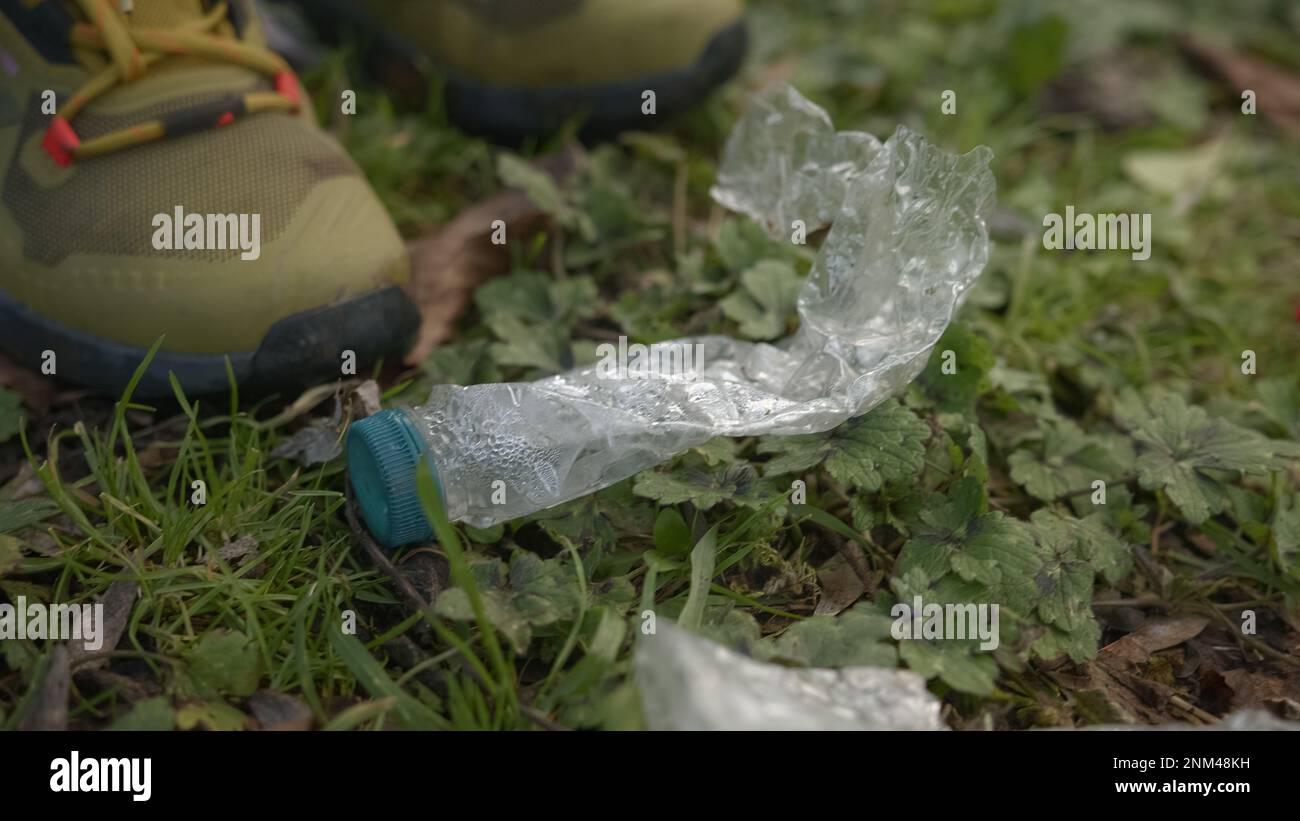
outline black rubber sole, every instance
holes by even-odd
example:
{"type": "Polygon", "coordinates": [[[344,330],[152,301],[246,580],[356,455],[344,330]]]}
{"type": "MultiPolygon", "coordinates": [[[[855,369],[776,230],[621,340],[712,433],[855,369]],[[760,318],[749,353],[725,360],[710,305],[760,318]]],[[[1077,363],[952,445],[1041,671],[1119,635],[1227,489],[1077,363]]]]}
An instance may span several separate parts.
{"type": "Polygon", "coordinates": [[[674,70],[613,83],[541,89],[516,88],[480,83],[436,63],[436,55],[427,55],[396,32],[384,28],[372,13],[353,0],[291,0],[326,41],[338,44],[350,38],[363,40],[362,58],[368,73],[413,107],[425,103],[428,79],[435,74],[444,78],[444,99],[450,121],[464,130],[510,146],[552,134],[574,118],[581,118],[580,136],[599,140],[626,130],[644,130],[655,127],[696,105],[740,68],[747,50],[748,36],[743,18],[718,31],[694,64],[674,70]],[[656,114],[642,114],[642,91],[653,90],[656,96],[656,114]]]}
{"type": "MultiPolygon", "coordinates": [[[[158,351],[139,382],[133,396],[148,400],[173,396],[168,373],[174,373],[188,396],[227,392],[229,388],[227,358],[241,392],[255,395],[273,392],[282,393],[341,377],[344,351],[355,353],[357,373],[383,356],[405,352],[420,322],[418,310],[399,287],[392,286],[350,300],[292,315],[274,323],[255,351],[211,356],[158,351]]],[[[56,379],[97,389],[113,396],[121,393],[148,353],[148,349],[122,344],[60,325],[27,309],[0,289],[0,346],[25,367],[40,373],[45,350],[56,352],[56,379]]]]}
{"type": "Polygon", "coordinates": [[[580,134],[586,138],[606,138],[623,131],[652,129],[697,105],[714,89],[737,73],[747,49],[748,33],[742,19],[714,34],[705,50],[694,64],[675,70],[615,83],[545,89],[515,88],[487,85],[445,70],[445,100],[450,119],[465,131],[489,137],[496,141],[514,144],[532,137],[548,135],[575,118],[581,121],[580,134]],[[655,114],[643,114],[643,92],[648,89],[655,93],[655,114]]]}

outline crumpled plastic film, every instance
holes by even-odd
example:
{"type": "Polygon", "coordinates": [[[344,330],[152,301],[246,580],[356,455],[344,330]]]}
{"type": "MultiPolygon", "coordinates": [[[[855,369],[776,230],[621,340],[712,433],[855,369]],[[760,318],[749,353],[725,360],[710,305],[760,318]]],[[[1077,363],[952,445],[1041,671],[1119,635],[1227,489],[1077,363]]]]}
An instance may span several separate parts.
{"type": "Polygon", "coordinates": [[[716,183],[710,194],[726,208],[751,216],[773,236],[789,235],[793,221],[802,219],[809,233],[831,224],[839,214],[850,185],[864,173],[882,146],[873,134],[852,131],[836,132],[828,115],[788,85],[779,84],[749,101],[747,114],[732,129],[716,183]]]}
{"type": "Polygon", "coordinates": [[[724,205],[745,211],[775,232],[786,233],[794,219],[803,219],[810,229],[832,223],[798,300],[799,331],[777,344],[752,343],[719,336],[684,338],[661,346],[698,351],[702,361],[683,373],[631,372],[612,377],[597,364],[532,383],[436,387],[424,407],[422,421],[438,465],[450,517],[484,527],[582,496],[639,472],[714,437],[812,433],[831,429],[899,391],[921,371],[931,350],[985,264],[989,249],[986,222],[995,194],[989,149],[981,147],[961,156],[946,153],[903,127],[882,145],[865,133],[834,132],[826,113],[783,84],[756,97],[730,137],[713,197],[724,205]],[[492,487],[503,478],[512,488],[508,504],[494,504],[492,487]]]}
{"type": "Polygon", "coordinates": [[[854,666],[842,669],[796,668],[760,662],[661,621],[654,635],[639,636],[635,653],[636,679],[648,728],[655,730],[946,730],[940,718],[940,701],[927,690],[924,677],[908,670],[854,666]]]}
{"type": "Polygon", "coordinates": [[[1184,722],[1174,722],[1158,725],[1110,724],[1088,726],[1080,729],[1091,731],[1198,731],[1250,732],[1269,731],[1300,731],[1300,721],[1288,720],[1277,717],[1261,709],[1243,709],[1224,716],[1220,723],[1207,725],[1184,722]]]}

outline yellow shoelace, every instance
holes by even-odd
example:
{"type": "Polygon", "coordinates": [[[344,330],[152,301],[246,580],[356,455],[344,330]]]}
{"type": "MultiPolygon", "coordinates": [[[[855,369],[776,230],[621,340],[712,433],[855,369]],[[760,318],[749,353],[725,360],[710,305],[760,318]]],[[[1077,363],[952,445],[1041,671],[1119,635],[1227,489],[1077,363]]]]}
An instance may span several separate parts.
{"type": "Polygon", "coordinates": [[[232,122],[236,114],[296,110],[301,102],[296,78],[288,64],[279,55],[260,47],[252,46],[213,31],[227,16],[227,4],[221,1],[202,17],[168,29],[133,26],[111,0],[77,0],[88,21],[75,23],[70,33],[72,46],[108,54],[111,63],[93,77],[60,108],[45,137],[44,146],[60,165],[162,138],[170,134],[195,130],[195,114],[202,125],[219,126],[232,122]],[[169,131],[167,118],[142,123],[81,142],[69,122],[90,103],[116,85],[137,80],[156,62],[175,55],[193,55],[239,65],[274,78],[276,91],[249,92],[238,99],[238,113],[231,107],[189,112],[181,132],[176,121],[169,131]],[[213,115],[210,124],[201,121],[208,112],[213,115]]]}

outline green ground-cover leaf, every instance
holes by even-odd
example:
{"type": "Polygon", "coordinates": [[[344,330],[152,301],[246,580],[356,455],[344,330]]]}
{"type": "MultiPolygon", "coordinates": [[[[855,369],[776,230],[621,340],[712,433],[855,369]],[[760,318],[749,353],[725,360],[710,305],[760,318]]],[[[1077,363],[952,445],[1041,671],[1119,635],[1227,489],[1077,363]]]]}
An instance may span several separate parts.
{"type": "Polygon", "coordinates": [[[762,438],[758,447],[759,453],[775,454],[764,466],[765,474],[771,476],[806,471],[823,463],[831,476],[845,485],[871,491],[879,490],[884,483],[910,479],[920,472],[924,460],[925,444],[931,433],[928,425],[896,400],[890,399],[868,413],[852,419],[826,433],[795,436],[775,436],[762,438]]]}
{"type": "Polygon", "coordinates": [[[940,410],[968,414],[972,413],[976,399],[990,388],[989,373],[995,362],[989,342],[964,324],[956,322],[949,326],[934,347],[929,360],[915,384],[915,389],[940,410]]]}
{"type": "Polygon", "coordinates": [[[724,501],[730,501],[743,506],[755,508],[768,504],[777,493],[771,483],[759,477],[753,466],[748,463],[718,464],[710,466],[703,459],[687,455],[672,471],[650,470],[637,475],[634,486],[635,493],[667,505],[689,502],[704,511],[724,501]]]}
{"type": "Polygon", "coordinates": [[[256,645],[243,633],[225,630],[215,630],[204,635],[187,654],[188,671],[199,684],[221,693],[236,696],[249,696],[257,687],[261,674],[261,661],[256,645]]]}
{"type": "Polygon", "coordinates": [[[741,287],[720,301],[719,306],[725,315],[738,323],[741,337],[758,340],[773,340],[786,335],[788,318],[794,310],[796,299],[803,283],[792,265],[784,261],[767,259],[760,261],[740,275],[741,287]]]}
{"type": "Polygon", "coordinates": [[[1013,452],[1008,459],[1011,477],[1036,498],[1050,501],[1072,492],[1089,490],[1095,481],[1109,482],[1134,469],[1135,460],[1131,444],[1124,437],[1102,434],[1085,434],[1077,424],[1064,420],[1041,423],[1042,440],[1037,447],[1023,447],[1013,452]]]}
{"type": "MultiPolygon", "coordinates": [[[[522,654],[526,652],[536,630],[572,620],[581,602],[571,566],[560,558],[543,560],[530,551],[515,550],[508,565],[499,559],[484,558],[471,562],[471,569],[483,600],[487,618],[511,643],[517,653],[522,654]]],[[[475,618],[466,592],[459,588],[451,588],[443,592],[436,601],[435,611],[440,615],[457,621],[470,622],[475,618]]]]}
{"type": "Polygon", "coordinates": [[[801,663],[813,667],[835,667],[858,666],[893,667],[897,662],[897,651],[890,640],[890,619],[861,606],[833,616],[815,616],[792,625],[772,643],[770,650],[772,656],[801,663]]]}
{"type": "Polygon", "coordinates": [[[21,396],[0,386],[0,444],[16,435],[21,429],[22,417],[21,396]]]}
{"type": "MultiPolygon", "coordinates": [[[[894,570],[893,590],[903,601],[914,594],[943,602],[998,604],[1006,610],[1002,624],[1022,621],[1024,628],[1038,626],[1051,632],[1047,639],[1039,639],[1033,648],[1042,656],[1066,652],[1078,660],[1095,654],[1101,633],[1091,611],[1092,589],[1098,576],[1113,582],[1123,577],[1132,565],[1128,546],[1105,528],[1101,513],[1082,520],[1039,509],[1027,523],[987,509],[979,484],[969,477],[958,482],[947,494],[935,494],[921,513],[913,535],[904,546],[894,570]]],[[[942,669],[936,651],[908,649],[906,641],[900,651],[906,661],[910,654],[927,669],[942,669]]],[[[955,674],[962,683],[948,682],[959,689],[986,680],[974,675],[976,669],[986,669],[982,662],[979,668],[958,668],[973,677],[955,674]]],[[[953,651],[965,659],[965,651],[953,651]]]]}
{"type": "Polygon", "coordinates": [[[1116,420],[1131,432],[1138,445],[1137,472],[1143,488],[1163,490],[1191,522],[1198,523],[1223,510],[1225,496],[1217,472],[1261,474],[1280,466],[1280,455],[1286,447],[1256,432],[1210,416],[1202,408],[1188,404],[1180,396],[1164,391],[1153,391],[1144,397],[1132,391],[1124,395],[1116,407],[1116,420]]]}

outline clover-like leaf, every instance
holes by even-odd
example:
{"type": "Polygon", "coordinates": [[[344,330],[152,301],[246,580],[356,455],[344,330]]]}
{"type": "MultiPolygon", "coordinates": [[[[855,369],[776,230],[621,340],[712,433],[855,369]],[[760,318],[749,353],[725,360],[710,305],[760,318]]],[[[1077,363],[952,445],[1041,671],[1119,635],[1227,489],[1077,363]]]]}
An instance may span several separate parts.
{"type": "Polygon", "coordinates": [[[557,185],[554,179],[544,171],[515,155],[503,152],[497,157],[497,171],[503,183],[521,189],[536,206],[562,226],[576,230],[588,241],[595,238],[596,230],[591,218],[572,203],[569,195],[557,185]]]}
{"type": "Polygon", "coordinates": [[[487,316],[485,322],[500,341],[492,344],[490,350],[495,361],[502,365],[537,368],[550,372],[563,371],[568,350],[568,330],[558,325],[526,321],[513,314],[500,313],[487,316]]]}
{"type": "Polygon", "coordinates": [[[261,676],[261,658],[257,645],[244,633],[222,629],[218,629],[205,634],[186,654],[188,671],[198,685],[235,696],[248,696],[256,690],[261,676]]]}
{"type": "MultiPolygon", "coordinates": [[[[573,618],[580,603],[572,568],[560,559],[542,559],[530,551],[517,550],[512,553],[509,567],[499,559],[478,560],[471,565],[488,620],[507,638],[518,653],[524,654],[536,630],[573,618]]],[[[437,599],[434,610],[443,617],[459,621],[474,621],[474,614],[465,591],[458,587],[446,590],[437,599]]]]}
{"type": "Polygon", "coordinates": [[[772,643],[770,655],[816,667],[835,667],[858,666],[893,667],[897,665],[897,650],[889,643],[891,622],[889,618],[860,605],[837,616],[814,616],[791,626],[772,643]]]}
{"type": "Polygon", "coordinates": [[[1300,441],[1300,378],[1283,378],[1259,379],[1257,392],[1261,412],[1293,441],[1300,441]]]}
{"type": "MultiPolygon", "coordinates": [[[[993,690],[998,667],[989,651],[982,648],[980,639],[968,632],[966,638],[925,638],[924,614],[914,614],[922,617],[922,634],[910,636],[901,640],[898,647],[899,658],[912,670],[928,678],[938,678],[955,689],[978,695],[989,695],[993,690]]],[[[977,585],[961,582],[954,573],[934,581],[920,567],[913,567],[904,573],[894,575],[890,586],[900,604],[914,605],[918,595],[923,602],[922,606],[954,604],[993,604],[977,585]]],[[[1010,620],[999,611],[997,628],[999,644],[1010,620]]],[[[906,613],[896,613],[892,607],[890,613],[893,618],[906,618],[906,613]]]]}
{"type": "Polygon", "coordinates": [[[1093,569],[1079,548],[1078,537],[1066,522],[1048,511],[1040,510],[1033,515],[1033,535],[1042,554],[1042,565],[1033,580],[1038,589],[1036,611],[1044,623],[1053,625],[1068,633],[1074,633],[1087,623],[1093,623],[1090,605],[1094,574],[1093,569]]]}
{"type": "Polygon", "coordinates": [[[510,314],[526,320],[538,322],[569,322],[574,319],[591,315],[599,301],[596,285],[589,276],[576,276],[560,281],[535,271],[517,271],[508,276],[492,280],[475,292],[475,303],[478,310],[486,316],[497,314],[510,314]]]}
{"type": "Polygon", "coordinates": [[[1210,416],[1201,408],[1189,404],[1175,394],[1157,390],[1146,400],[1130,390],[1117,403],[1116,416],[1121,425],[1130,430],[1139,447],[1137,470],[1140,483],[1146,490],[1162,489],[1192,523],[1199,523],[1224,509],[1224,496],[1217,479],[1206,471],[1231,471],[1260,474],[1278,466],[1277,456],[1285,450],[1281,445],[1256,432],[1210,416]]]}
{"type": "Polygon", "coordinates": [[[661,504],[668,505],[690,502],[700,509],[706,510],[724,501],[731,501],[746,507],[757,508],[772,500],[776,494],[775,488],[759,477],[753,466],[746,462],[726,463],[709,466],[702,457],[690,453],[673,471],[644,471],[635,478],[634,491],[637,495],[654,499],[661,504]]]}
{"type": "Polygon", "coordinates": [[[948,327],[934,347],[930,358],[916,382],[922,394],[941,411],[971,413],[978,397],[991,387],[989,374],[995,363],[989,342],[960,323],[954,323],[948,327]]]}
{"type": "Polygon", "coordinates": [[[1033,496],[1045,501],[1051,501],[1073,491],[1088,487],[1096,480],[1111,481],[1133,467],[1134,461],[1132,447],[1121,437],[1085,434],[1075,423],[1062,419],[1041,424],[1043,437],[1039,448],[1023,447],[1013,452],[1008,459],[1012,478],[1033,496]]]}
{"type": "Polygon", "coordinates": [[[974,478],[966,478],[955,484],[947,494],[935,494],[922,511],[914,534],[903,547],[895,567],[895,577],[903,576],[913,569],[920,569],[928,579],[938,580],[951,572],[963,580],[978,585],[985,600],[998,602],[1027,613],[1036,601],[1037,591],[1033,578],[1042,570],[1042,557],[1024,523],[995,511],[987,511],[982,488],[974,478]]]}
{"type": "Polygon", "coordinates": [[[768,259],[761,261],[741,274],[742,287],[721,300],[719,304],[724,314],[739,324],[740,335],[751,339],[770,340],[784,335],[789,315],[793,312],[798,294],[803,282],[791,264],[778,260],[768,259]]]}
{"type": "MultiPolygon", "coordinates": [[[[891,588],[902,598],[912,595],[945,602],[996,603],[1007,610],[1002,624],[1021,619],[1027,627],[1041,626],[1033,651],[1048,656],[1064,651],[1079,660],[1094,655],[1101,632],[1091,613],[1092,588],[1098,574],[1111,581],[1121,578],[1131,567],[1130,547],[1106,530],[1101,513],[1080,520],[1039,509],[1027,523],[987,509],[982,489],[972,477],[955,484],[946,494],[934,494],[920,514],[912,536],[904,546],[895,565],[891,588]]],[[[917,658],[922,664],[929,656],[917,658]]]]}
{"type": "Polygon", "coordinates": [[[733,272],[748,270],[765,259],[781,258],[790,254],[790,244],[772,239],[754,220],[732,217],[723,221],[713,245],[722,264],[733,272]]]}
{"type": "Polygon", "coordinates": [[[550,372],[557,372],[571,366],[573,357],[570,348],[571,328],[577,320],[590,315],[598,304],[596,285],[589,277],[574,277],[557,282],[543,274],[531,271],[517,271],[509,276],[491,281],[475,292],[475,304],[497,340],[488,348],[494,361],[502,365],[537,368],[550,372]]]}
{"type": "Polygon", "coordinates": [[[938,678],[955,689],[977,695],[988,695],[993,692],[997,671],[997,665],[992,656],[979,650],[976,641],[931,641],[914,639],[902,642],[899,647],[899,657],[907,664],[908,668],[928,678],[938,678]]]}
{"type": "Polygon", "coordinates": [[[1292,495],[1288,504],[1284,505],[1280,504],[1274,514],[1271,529],[1272,534],[1280,561],[1295,575],[1300,575],[1297,571],[1300,570],[1294,563],[1294,557],[1300,550],[1300,492],[1292,495]]]}
{"type": "Polygon", "coordinates": [[[879,490],[885,483],[910,479],[919,473],[924,464],[925,444],[931,432],[925,422],[895,400],[890,399],[868,413],[850,420],[826,433],[803,435],[766,437],[759,443],[758,452],[776,455],[764,465],[766,475],[778,475],[806,470],[823,463],[832,477],[846,485],[872,491],[879,490]]]}

